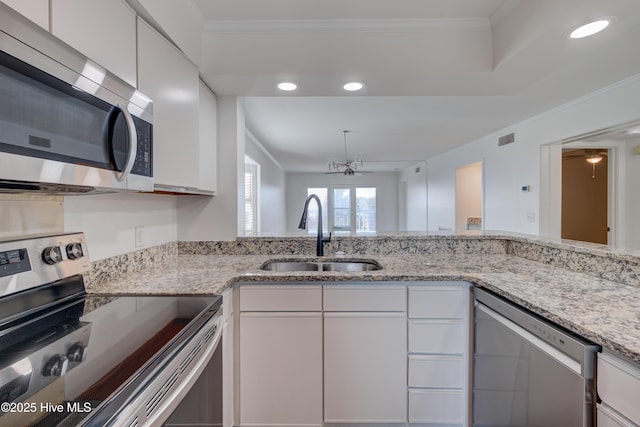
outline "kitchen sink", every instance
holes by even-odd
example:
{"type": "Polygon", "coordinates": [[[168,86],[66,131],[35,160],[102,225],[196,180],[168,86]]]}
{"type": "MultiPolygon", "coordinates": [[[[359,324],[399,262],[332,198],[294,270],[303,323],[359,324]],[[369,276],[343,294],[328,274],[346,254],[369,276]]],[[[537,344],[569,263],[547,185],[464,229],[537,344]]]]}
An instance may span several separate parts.
{"type": "Polygon", "coordinates": [[[261,267],[262,270],[273,271],[289,272],[296,271],[317,271],[321,268],[318,263],[297,261],[269,261],[261,267]]]}
{"type": "Polygon", "coordinates": [[[365,261],[347,261],[343,262],[328,262],[322,263],[322,271],[347,272],[353,272],[372,271],[379,270],[382,268],[379,264],[371,262],[365,261]]]}
{"type": "Polygon", "coordinates": [[[261,266],[261,270],[270,271],[288,272],[303,271],[343,272],[359,272],[379,270],[383,268],[377,262],[373,261],[334,260],[328,261],[286,261],[274,260],[267,262],[261,266]]]}

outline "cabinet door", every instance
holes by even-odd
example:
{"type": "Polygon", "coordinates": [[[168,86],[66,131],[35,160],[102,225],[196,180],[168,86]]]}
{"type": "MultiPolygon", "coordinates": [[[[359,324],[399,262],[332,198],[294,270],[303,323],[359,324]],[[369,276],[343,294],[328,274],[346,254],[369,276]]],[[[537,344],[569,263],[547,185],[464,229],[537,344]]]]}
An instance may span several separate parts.
{"type": "Polygon", "coordinates": [[[49,30],[49,0],[31,0],[27,1],[23,0],[2,0],[2,2],[30,20],[37,24],[44,29],[49,30]]]}
{"type": "Polygon", "coordinates": [[[240,317],[240,373],[240,425],[278,426],[295,425],[322,425],[322,317],[321,312],[306,313],[300,312],[267,313],[255,312],[241,312],[240,317]]]}
{"type": "Polygon", "coordinates": [[[637,425],[633,423],[617,412],[603,403],[599,403],[601,404],[597,404],[597,420],[596,425],[599,427],[636,427],[637,425]]]}
{"type": "Polygon", "coordinates": [[[364,423],[391,422],[407,422],[407,331],[405,313],[324,313],[324,361],[325,365],[324,414],[325,422],[360,422],[364,423]]]}
{"type": "Polygon", "coordinates": [[[200,153],[199,157],[200,161],[199,167],[200,175],[199,189],[215,192],[217,184],[217,111],[216,98],[212,91],[201,81],[199,83],[199,135],[200,153]]]}
{"type": "Polygon", "coordinates": [[[51,0],[51,33],[79,51],[86,56],[133,86],[137,87],[136,68],[136,16],[134,11],[121,0],[51,0]]]}
{"type": "Polygon", "coordinates": [[[154,151],[153,155],[154,173],[154,182],[160,187],[164,186],[197,189],[200,181],[199,170],[199,80],[197,68],[189,61],[172,45],[142,20],[138,20],[138,86],[141,91],[152,98],[154,105],[154,151]]]}
{"type": "Polygon", "coordinates": [[[640,394],[640,368],[636,365],[621,359],[611,354],[605,352],[598,354],[597,365],[598,378],[597,379],[597,387],[598,395],[602,401],[615,410],[626,417],[634,423],[640,426],[640,408],[638,404],[638,397],[640,394]]]}

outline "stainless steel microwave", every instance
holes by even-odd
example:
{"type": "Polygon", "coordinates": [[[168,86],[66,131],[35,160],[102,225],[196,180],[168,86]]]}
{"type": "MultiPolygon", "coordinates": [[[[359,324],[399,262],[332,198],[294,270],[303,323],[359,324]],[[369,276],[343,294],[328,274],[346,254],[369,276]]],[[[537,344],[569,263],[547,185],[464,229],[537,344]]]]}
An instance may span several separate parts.
{"type": "Polygon", "coordinates": [[[38,191],[72,193],[134,190],[141,191],[153,191],[153,148],[152,101],[134,88],[0,2],[0,192],[38,191]]]}

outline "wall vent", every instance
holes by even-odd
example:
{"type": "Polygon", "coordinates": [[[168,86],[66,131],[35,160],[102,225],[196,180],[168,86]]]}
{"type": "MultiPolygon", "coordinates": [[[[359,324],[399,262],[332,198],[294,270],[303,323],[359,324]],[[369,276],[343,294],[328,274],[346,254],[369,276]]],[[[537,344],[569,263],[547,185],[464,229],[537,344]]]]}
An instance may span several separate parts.
{"type": "Polygon", "coordinates": [[[498,146],[502,146],[513,143],[515,140],[515,133],[512,133],[505,135],[498,138],[498,146]]]}

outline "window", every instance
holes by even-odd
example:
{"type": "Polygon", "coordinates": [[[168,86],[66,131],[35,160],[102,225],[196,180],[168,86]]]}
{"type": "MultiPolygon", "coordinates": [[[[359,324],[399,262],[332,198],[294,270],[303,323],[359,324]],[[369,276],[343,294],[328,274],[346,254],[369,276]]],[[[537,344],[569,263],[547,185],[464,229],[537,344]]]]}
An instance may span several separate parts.
{"type": "Polygon", "coordinates": [[[255,164],[245,164],[244,185],[244,235],[256,235],[258,232],[258,199],[257,195],[258,179],[258,166],[255,164]]]}
{"type": "Polygon", "coordinates": [[[355,231],[359,233],[376,232],[376,188],[356,188],[356,218],[355,231]]]}
{"type": "MultiPolygon", "coordinates": [[[[323,229],[338,233],[342,232],[349,233],[376,233],[376,188],[358,187],[347,185],[342,185],[325,188],[307,188],[307,195],[316,194],[321,200],[323,211],[323,229]]],[[[317,208],[313,202],[309,207],[307,229],[310,234],[317,232],[317,208]]]]}
{"type": "Polygon", "coordinates": [[[350,232],[352,229],[352,224],[351,220],[352,214],[352,188],[350,187],[341,188],[335,187],[332,191],[333,200],[332,207],[332,231],[345,231],[350,232]]]}

